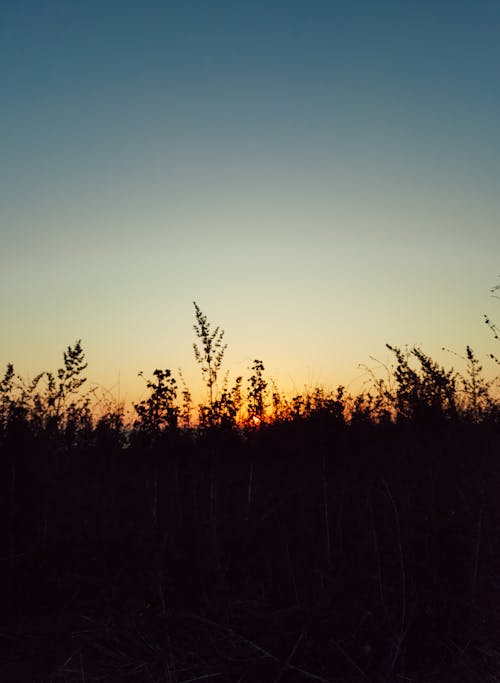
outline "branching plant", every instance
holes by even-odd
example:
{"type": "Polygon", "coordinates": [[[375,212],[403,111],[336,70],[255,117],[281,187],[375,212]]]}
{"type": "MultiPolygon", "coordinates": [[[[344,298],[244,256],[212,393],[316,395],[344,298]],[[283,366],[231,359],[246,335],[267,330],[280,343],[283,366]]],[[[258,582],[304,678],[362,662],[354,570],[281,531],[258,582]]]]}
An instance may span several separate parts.
{"type": "Polygon", "coordinates": [[[430,417],[455,417],[457,412],[456,399],[456,390],[457,374],[453,368],[446,370],[434,361],[426,354],[415,346],[410,351],[405,351],[387,344],[387,348],[395,354],[397,362],[394,374],[396,384],[395,401],[398,416],[407,419],[418,419],[430,417]],[[418,361],[420,367],[415,368],[412,364],[411,360],[418,361]]]}
{"type": "Polygon", "coordinates": [[[78,392],[82,385],[86,382],[86,378],[82,376],[83,371],[88,367],[81,344],[81,340],[77,340],[74,346],[68,346],[66,350],[63,354],[64,367],[58,369],[56,378],[52,372],[46,372],[47,385],[46,396],[47,405],[51,415],[55,422],[59,422],[63,412],[71,403],[73,412],[77,404],[76,399],[78,392]]]}
{"type": "MultiPolygon", "coordinates": [[[[176,404],[177,392],[177,384],[169,369],[163,370],[156,369],[153,373],[154,379],[146,381],[146,386],[150,390],[150,394],[148,398],[134,405],[135,410],[138,416],[135,425],[140,431],[154,432],[158,432],[177,427],[179,414],[179,409],[176,404]]],[[[141,371],[138,376],[144,376],[141,371]]]]}
{"type": "MultiPolygon", "coordinates": [[[[497,341],[500,341],[500,328],[489,316],[485,314],[484,317],[484,322],[490,329],[493,334],[493,338],[497,341]]],[[[490,292],[494,298],[500,299],[500,285],[496,285],[491,288],[490,292]]],[[[500,366],[500,358],[494,354],[490,352],[489,357],[493,360],[500,366]]]]}
{"type": "Polygon", "coordinates": [[[206,410],[201,412],[202,418],[202,423],[206,426],[217,426],[226,429],[230,429],[234,427],[238,424],[238,415],[241,409],[243,401],[241,390],[242,376],[236,378],[235,383],[232,388],[229,388],[227,382],[227,376],[224,380],[221,392],[219,398],[214,401],[211,407],[206,407],[206,410]]]}
{"type": "Polygon", "coordinates": [[[196,335],[200,342],[200,346],[195,342],[193,348],[196,361],[201,366],[202,376],[206,385],[208,390],[209,404],[210,409],[213,409],[214,401],[214,389],[227,345],[223,343],[224,331],[217,326],[213,331],[206,315],[202,313],[196,302],[193,302],[195,309],[196,323],[193,327],[196,335]]]}
{"type": "Polygon", "coordinates": [[[191,418],[192,410],[193,406],[191,393],[184,378],[183,373],[179,367],[178,372],[183,387],[182,392],[182,402],[179,413],[179,417],[181,426],[189,429],[191,425],[191,418]]]}
{"type": "MultiPolygon", "coordinates": [[[[462,359],[467,369],[462,373],[441,366],[419,348],[402,349],[386,345],[396,358],[393,366],[378,365],[386,374],[382,379],[374,370],[365,366],[370,382],[369,387],[357,396],[352,396],[339,386],[337,393],[318,387],[305,390],[292,396],[281,392],[273,381],[265,378],[263,360],[253,359],[246,384],[241,376],[229,387],[227,374],[220,382],[220,373],[227,346],[224,342],[224,330],[213,326],[194,301],[195,315],[193,350],[207,391],[207,400],[198,406],[198,424],[204,428],[219,427],[254,426],[264,422],[301,422],[313,420],[318,424],[355,427],[359,423],[386,424],[399,421],[469,420],[475,422],[499,417],[499,403],[492,390],[495,380],[488,381],[483,376],[482,366],[469,345],[462,359]]],[[[181,372],[182,392],[170,370],[155,370],[152,379],[146,380],[149,396],[133,405],[136,419],[127,417],[123,405],[118,409],[98,403],[97,388],[82,393],[87,365],[81,343],[78,339],[73,346],[68,346],[63,356],[64,365],[55,372],[41,372],[33,380],[24,380],[15,374],[13,365],[9,363],[0,382],[0,431],[5,435],[9,424],[25,427],[33,434],[65,435],[65,447],[85,438],[99,425],[102,432],[125,435],[124,444],[132,430],[153,433],[177,428],[190,429],[192,425],[192,398],[181,372]]],[[[497,341],[500,337],[498,328],[488,317],[487,321],[497,341]]]]}
{"type": "Polygon", "coordinates": [[[8,363],[3,379],[0,382],[0,429],[3,430],[6,426],[9,420],[14,401],[12,393],[13,393],[14,383],[15,379],[14,368],[12,364],[8,363]]]}
{"type": "Polygon", "coordinates": [[[251,369],[252,374],[247,383],[248,384],[247,395],[247,411],[250,424],[258,424],[264,420],[266,408],[266,393],[268,385],[263,375],[264,371],[264,366],[262,360],[254,359],[251,369]]]}
{"type": "Polygon", "coordinates": [[[477,422],[481,421],[491,410],[494,405],[494,398],[490,392],[496,380],[486,380],[483,375],[483,368],[471,347],[467,344],[465,357],[449,349],[442,348],[451,353],[459,358],[466,363],[466,371],[458,376],[461,387],[462,399],[460,403],[460,410],[462,417],[477,422]]]}

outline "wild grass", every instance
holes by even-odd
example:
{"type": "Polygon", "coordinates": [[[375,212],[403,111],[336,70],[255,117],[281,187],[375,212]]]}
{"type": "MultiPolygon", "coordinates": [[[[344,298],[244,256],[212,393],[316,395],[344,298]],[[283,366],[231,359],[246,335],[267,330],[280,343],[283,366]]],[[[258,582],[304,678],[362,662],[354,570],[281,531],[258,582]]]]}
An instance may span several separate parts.
{"type": "Polygon", "coordinates": [[[3,539],[1,554],[0,679],[7,681],[245,681],[494,682],[500,678],[500,546],[497,539],[500,526],[500,411],[493,384],[485,380],[474,352],[466,348],[464,374],[440,366],[419,348],[391,348],[395,365],[380,377],[373,373],[365,393],[354,396],[341,387],[331,391],[319,387],[287,397],[266,376],[263,361],[255,359],[246,378],[222,379],[223,335],[196,309],[198,352],[208,400],[194,411],[188,387],[168,369],[156,370],[146,384],[148,395],[134,406],[134,420],[126,421],[124,407],[86,387],[86,363],[80,341],[66,349],[61,368],[25,384],[9,364],[0,385],[0,454],[3,539]]]}

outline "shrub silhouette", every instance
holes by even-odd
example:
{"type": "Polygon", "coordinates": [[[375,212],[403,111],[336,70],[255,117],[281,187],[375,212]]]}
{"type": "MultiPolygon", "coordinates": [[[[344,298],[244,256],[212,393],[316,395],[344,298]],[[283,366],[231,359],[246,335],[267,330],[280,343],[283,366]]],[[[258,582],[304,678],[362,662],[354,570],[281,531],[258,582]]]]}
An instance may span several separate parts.
{"type": "Polygon", "coordinates": [[[219,397],[213,401],[211,405],[207,406],[200,406],[200,425],[203,427],[217,427],[225,429],[232,429],[238,425],[238,415],[241,409],[243,401],[241,389],[242,377],[238,375],[232,388],[228,388],[228,382],[227,377],[224,379],[219,397]]]}
{"type": "MultiPolygon", "coordinates": [[[[500,341],[500,329],[496,323],[487,315],[485,313],[484,318],[485,324],[489,327],[493,335],[494,340],[500,341]]],[[[500,292],[500,285],[496,285],[491,288],[490,292],[495,299],[500,299],[498,292],[500,292]]],[[[489,355],[491,359],[495,361],[500,366],[500,359],[495,354],[491,353],[489,355]]]]}
{"type": "Polygon", "coordinates": [[[82,385],[86,382],[86,378],[82,376],[83,371],[87,368],[87,365],[81,344],[81,340],[78,340],[73,347],[69,346],[63,354],[64,366],[57,371],[57,378],[50,372],[46,373],[47,382],[46,401],[48,408],[52,410],[53,415],[57,420],[68,406],[68,400],[75,396],[82,385]]]}
{"type": "Polygon", "coordinates": [[[196,361],[201,365],[208,401],[199,406],[199,424],[191,424],[191,395],[180,373],[182,393],[169,369],[156,369],[146,382],[147,396],[135,404],[133,422],[125,420],[123,406],[84,389],[86,364],[80,341],[66,349],[63,366],[55,373],[45,372],[24,383],[9,363],[0,382],[0,495],[4,542],[0,560],[3,639],[8,645],[0,655],[0,679],[7,680],[195,680],[218,677],[222,680],[407,680],[488,681],[496,677],[499,589],[494,569],[499,566],[500,410],[475,354],[467,346],[465,374],[442,367],[417,347],[405,351],[389,345],[396,360],[392,373],[382,381],[373,374],[370,391],[353,396],[342,386],[332,391],[319,386],[288,396],[264,376],[264,362],[255,358],[245,378],[219,380],[224,353],[223,332],[213,327],[195,303],[196,361]]]}
{"type": "Polygon", "coordinates": [[[208,390],[209,406],[211,412],[214,405],[214,389],[227,345],[223,343],[224,332],[217,327],[212,331],[211,326],[206,317],[194,301],[196,324],[192,325],[201,345],[201,350],[196,342],[192,344],[196,360],[201,367],[202,375],[208,390]]]}
{"type": "Polygon", "coordinates": [[[456,386],[458,374],[452,369],[447,370],[440,366],[417,347],[413,347],[410,351],[404,352],[400,349],[387,344],[387,348],[395,354],[397,363],[394,373],[396,388],[394,399],[398,419],[409,420],[418,420],[446,418],[452,419],[457,416],[456,386]],[[421,367],[413,368],[410,362],[416,359],[421,367]]]}
{"type": "Polygon", "coordinates": [[[12,395],[15,381],[14,367],[12,363],[8,363],[3,379],[0,382],[0,429],[2,432],[6,429],[11,417],[15,402],[12,395]]]}
{"type": "MultiPolygon", "coordinates": [[[[169,369],[163,370],[156,369],[153,373],[154,379],[146,381],[147,388],[151,391],[149,397],[133,405],[138,416],[134,424],[137,430],[153,433],[157,433],[169,429],[177,429],[180,410],[176,404],[177,394],[177,384],[169,369]]],[[[144,376],[141,371],[138,376],[144,376]]]]}
{"type": "Polygon", "coordinates": [[[73,346],[69,346],[63,353],[63,367],[59,368],[55,374],[49,371],[38,373],[32,381],[27,381],[15,374],[13,364],[8,364],[5,375],[0,385],[0,424],[4,430],[15,425],[16,430],[23,429],[36,433],[46,433],[56,440],[60,437],[71,445],[72,440],[80,438],[86,430],[90,430],[92,425],[91,392],[81,393],[81,388],[87,379],[82,375],[87,366],[81,340],[77,340],[73,346]]]}

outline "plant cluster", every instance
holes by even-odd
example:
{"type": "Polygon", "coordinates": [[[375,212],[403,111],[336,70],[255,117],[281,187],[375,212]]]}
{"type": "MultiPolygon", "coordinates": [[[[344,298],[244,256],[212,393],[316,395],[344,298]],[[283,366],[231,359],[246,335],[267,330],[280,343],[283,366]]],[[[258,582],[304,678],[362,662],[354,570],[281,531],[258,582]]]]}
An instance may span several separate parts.
{"type": "Polygon", "coordinates": [[[0,599],[3,607],[0,646],[0,679],[7,681],[176,681],[347,681],[495,683],[500,668],[499,567],[500,410],[491,384],[484,379],[480,362],[468,346],[464,355],[465,373],[442,367],[419,349],[390,347],[395,363],[380,373],[369,368],[367,391],[353,396],[342,386],[332,391],[318,387],[287,397],[266,374],[262,360],[254,359],[247,379],[224,376],[222,335],[195,306],[198,355],[208,396],[193,418],[192,398],[180,372],[178,381],[169,369],[156,369],[146,383],[147,395],[134,405],[134,418],[126,422],[123,407],[106,394],[87,389],[86,364],[80,341],[66,350],[60,370],[23,383],[9,363],[0,384],[0,491],[3,550],[0,557],[0,599]]]}
{"type": "MultiPolygon", "coordinates": [[[[133,404],[135,418],[127,424],[124,417],[124,407],[107,398],[103,403],[95,388],[84,392],[86,363],[80,339],[64,351],[62,367],[55,372],[42,372],[29,382],[15,374],[13,365],[9,363],[0,382],[0,434],[24,426],[33,432],[64,436],[68,442],[91,435],[93,431],[122,432],[122,443],[128,443],[124,435],[138,433],[144,437],[184,430],[199,434],[209,429],[242,431],[274,423],[313,419],[329,420],[331,424],[434,423],[441,421],[468,421],[476,423],[498,419],[499,405],[494,389],[495,382],[484,379],[482,366],[470,346],[466,348],[464,373],[444,368],[419,348],[403,349],[387,344],[395,359],[395,364],[386,370],[386,377],[380,377],[367,367],[370,383],[368,391],[352,396],[341,385],[334,391],[318,387],[287,397],[265,373],[263,361],[256,358],[249,369],[250,374],[245,383],[239,375],[230,386],[227,372],[219,386],[218,382],[227,345],[223,343],[224,331],[212,325],[194,302],[196,323],[194,329],[198,342],[193,344],[195,359],[199,363],[207,392],[207,402],[199,405],[193,421],[191,394],[179,370],[183,390],[179,398],[178,383],[170,369],[155,369],[151,379],[146,379],[147,397],[133,404]]],[[[488,318],[488,324],[496,329],[488,318]]]]}

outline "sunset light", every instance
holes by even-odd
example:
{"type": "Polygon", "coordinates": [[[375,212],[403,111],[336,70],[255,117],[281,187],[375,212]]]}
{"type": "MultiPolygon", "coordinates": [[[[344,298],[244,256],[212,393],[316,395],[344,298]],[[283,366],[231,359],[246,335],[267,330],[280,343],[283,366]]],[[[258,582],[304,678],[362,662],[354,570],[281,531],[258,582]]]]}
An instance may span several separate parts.
{"type": "Polygon", "coordinates": [[[492,0],[347,1],[343,0],[141,0],[3,0],[0,15],[0,499],[2,506],[0,682],[294,683],[402,683],[488,683],[500,680],[500,503],[500,3],[492,0]]]}

